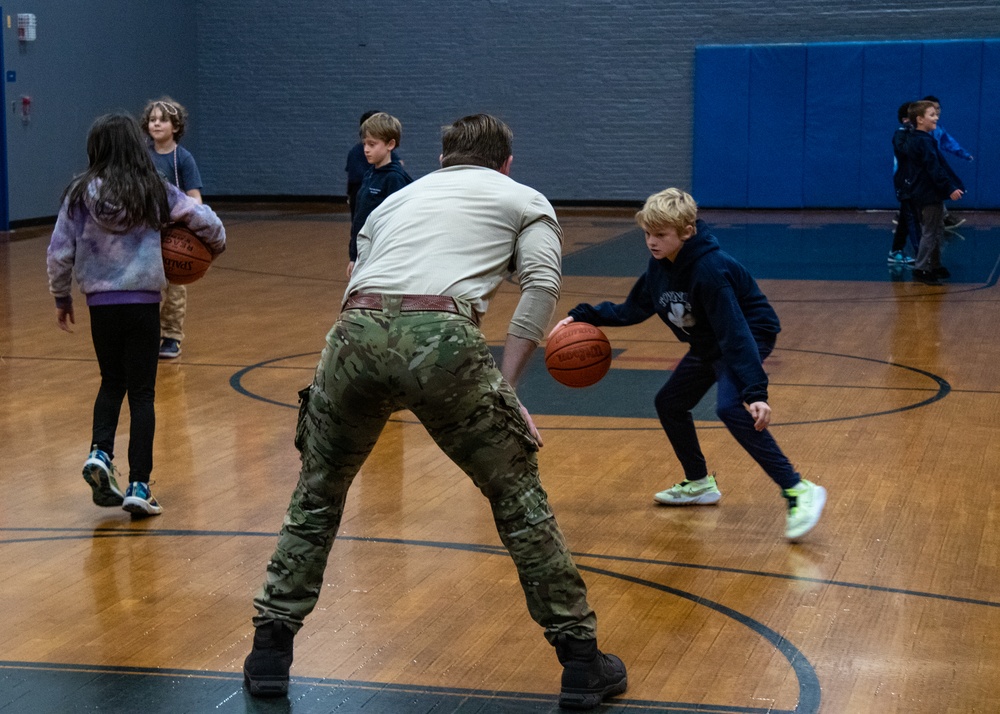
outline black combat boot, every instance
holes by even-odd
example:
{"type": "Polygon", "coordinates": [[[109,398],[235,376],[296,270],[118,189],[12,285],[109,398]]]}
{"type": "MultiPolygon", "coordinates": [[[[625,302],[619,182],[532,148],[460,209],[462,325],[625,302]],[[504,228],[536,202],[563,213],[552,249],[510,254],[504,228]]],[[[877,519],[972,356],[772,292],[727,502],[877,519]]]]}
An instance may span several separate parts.
{"type": "Polygon", "coordinates": [[[605,698],[625,692],[627,687],[627,676],[625,666],[618,656],[601,653],[597,646],[596,639],[582,640],[571,638],[566,635],[560,635],[555,642],[555,647],[558,658],[564,669],[559,704],[563,708],[581,710],[588,710],[599,706],[605,698]]]}
{"type": "Polygon", "coordinates": [[[265,697],[283,696],[287,694],[289,681],[289,673],[293,658],[293,644],[294,632],[282,622],[272,621],[256,627],[252,650],[244,662],[244,681],[251,695],[265,697]]]}

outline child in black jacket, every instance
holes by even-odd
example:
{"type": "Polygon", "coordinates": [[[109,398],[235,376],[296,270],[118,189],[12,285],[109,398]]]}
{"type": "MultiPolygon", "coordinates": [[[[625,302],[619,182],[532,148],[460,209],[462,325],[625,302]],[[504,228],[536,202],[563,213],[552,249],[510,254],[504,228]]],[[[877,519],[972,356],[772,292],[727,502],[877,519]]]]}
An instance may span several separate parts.
{"type": "Polygon", "coordinates": [[[667,505],[714,504],[722,498],[713,473],[709,474],[699,443],[691,411],[714,384],[718,383],[717,414],[738,442],[779,486],[788,502],[786,537],[794,540],[811,530],[819,520],[826,500],[826,490],[800,477],[767,430],[772,415],[768,400],[768,379],[762,364],[774,347],[781,323],[749,272],[721,249],[703,221],[697,220],[697,206],[691,196],[677,189],[668,189],[650,197],[635,218],[644,231],[651,257],[645,273],[639,278],[624,303],[579,304],[555,328],[575,320],[599,326],[624,326],[641,323],[656,313],[690,349],[655,398],[656,411],[684,471],[685,480],[653,496],[657,502],[667,505]]]}
{"type": "Polygon", "coordinates": [[[914,280],[931,285],[940,285],[940,279],[950,277],[950,272],[940,263],[940,250],[944,232],[944,199],[959,200],[964,194],[964,185],[944,158],[933,133],[936,128],[939,116],[937,107],[932,101],[918,101],[910,104],[909,115],[914,131],[909,134],[905,143],[899,170],[908,180],[910,185],[910,198],[914,212],[920,217],[921,237],[913,273],[914,280]]]}
{"type": "Polygon", "coordinates": [[[370,166],[361,183],[352,206],[352,220],[349,249],[349,262],[346,273],[350,279],[357,257],[357,236],[370,215],[388,196],[410,184],[413,180],[405,170],[394,151],[400,142],[402,129],[399,120],[385,113],[379,112],[366,119],[361,126],[364,155],[370,166]]]}

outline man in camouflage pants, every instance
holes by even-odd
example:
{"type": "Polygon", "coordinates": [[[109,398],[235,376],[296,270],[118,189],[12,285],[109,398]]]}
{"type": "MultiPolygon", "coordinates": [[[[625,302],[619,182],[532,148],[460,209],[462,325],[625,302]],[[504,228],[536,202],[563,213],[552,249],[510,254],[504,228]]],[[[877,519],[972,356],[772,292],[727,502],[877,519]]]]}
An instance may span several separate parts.
{"type": "Polygon", "coordinates": [[[539,480],[537,458],[541,438],[513,389],[550,321],[560,289],[561,231],[551,205],[540,193],[509,179],[511,132],[504,123],[486,114],[456,120],[443,134],[442,168],[392,195],[370,217],[358,237],[359,255],[340,318],[329,332],[313,383],[302,392],[295,444],[302,456],[302,467],[256,607],[254,646],[244,665],[245,681],[252,695],[286,695],[294,635],[317,602],[330,549],[340,524],[348,489],[394,409],[407,408],[417,416],[444,452],[467,473],[489,501],[500,538],[514,560],[532,618],[543,627],[563,666],[560,706],[587,710],[627,688],[626,670],[620,659],[597,649],[595,616],[586,599],[586,587],[570,555],[539,480]],[[477,324],[502,281],[516,271],[522,295],[510,324],[501,367],[496,366],[477,324]]]}

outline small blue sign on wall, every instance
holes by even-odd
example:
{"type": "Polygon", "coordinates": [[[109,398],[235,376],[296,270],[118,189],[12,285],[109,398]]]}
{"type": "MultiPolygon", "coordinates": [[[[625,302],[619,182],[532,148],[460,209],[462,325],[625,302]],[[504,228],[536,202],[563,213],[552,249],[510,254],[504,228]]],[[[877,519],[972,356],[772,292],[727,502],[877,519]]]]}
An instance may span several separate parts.
{"type": "Polygon", "coordinates": [[[6,72],[6,82],[16,82],[16,71],[10,70],[6,72]]]}

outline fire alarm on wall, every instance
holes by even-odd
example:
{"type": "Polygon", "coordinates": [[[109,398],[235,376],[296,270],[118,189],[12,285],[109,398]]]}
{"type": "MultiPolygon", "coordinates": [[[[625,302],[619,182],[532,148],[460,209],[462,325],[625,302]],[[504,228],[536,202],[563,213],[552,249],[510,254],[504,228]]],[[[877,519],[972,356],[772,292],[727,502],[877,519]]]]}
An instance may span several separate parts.
{"type": "Polygon", "coordinates": [[[36,40],[36,15],[29,13],[18,13],[17,18],[18,40],[24,42],[36,40]]]}

